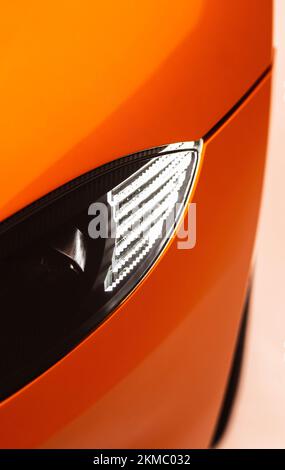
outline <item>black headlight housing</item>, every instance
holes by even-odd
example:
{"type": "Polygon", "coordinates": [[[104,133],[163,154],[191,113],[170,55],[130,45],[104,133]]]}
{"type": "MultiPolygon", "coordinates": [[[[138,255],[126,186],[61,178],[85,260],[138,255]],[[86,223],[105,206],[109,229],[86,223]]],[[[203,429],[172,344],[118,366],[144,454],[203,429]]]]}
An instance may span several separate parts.
{"type": "Polygon", "coordinates": [[[42,198],[0,224],[0,293],[1,317],[0,348],[0,399],[4,399],[52,365],[102,322],[127,296],[140,281],[157,258],[174,231],[188,199],[198,167],[202,148],[202,141],[162,146],[116,160],[79,177],[42,198]],[[115,231],[106,237],[91,237],[90,222],[97,212],[91,210],[96,200],[107,206],[106,227],[115,226],[115,231]],[[174,217],[170,210],[175,201],[180,207],[174,217]],[[158,236],[159,230],[164,235],[158,236]]]}

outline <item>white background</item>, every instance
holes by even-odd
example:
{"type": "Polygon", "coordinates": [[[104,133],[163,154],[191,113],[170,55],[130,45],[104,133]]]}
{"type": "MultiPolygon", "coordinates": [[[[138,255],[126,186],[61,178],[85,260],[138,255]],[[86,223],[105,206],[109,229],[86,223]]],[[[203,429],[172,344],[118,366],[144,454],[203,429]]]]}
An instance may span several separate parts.
{"type": "Polygon", "coordinates": [[[253,296],[248,327],[241,379],[235,404],[229,425],[219,447],[245,448],[252,447],[278,447],[285,448],[285,0],[275,0],[275,10],[274,41],[275,45],[274,72],[272,102],[271,124],[266,174],[261,215],[255,254],[256,263],[253,296]]]}

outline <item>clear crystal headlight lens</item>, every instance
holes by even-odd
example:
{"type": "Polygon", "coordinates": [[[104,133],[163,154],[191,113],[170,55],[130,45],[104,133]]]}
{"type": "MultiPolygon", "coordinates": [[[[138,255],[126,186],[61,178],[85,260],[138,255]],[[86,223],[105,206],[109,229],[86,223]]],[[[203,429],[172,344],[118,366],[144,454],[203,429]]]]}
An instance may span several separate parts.
{"type": "Polygon", "coordinates": [[[5,398],[55,362],[98,325],[136,286],[157,259],[173,234],[186,205],[198,171],[202,147],[202,141],[163,146],[116,160],[80,177],[43,198],[6,221],[0,224],[0,299],[2,315],[0,337],[0,397],[5,398]]]}

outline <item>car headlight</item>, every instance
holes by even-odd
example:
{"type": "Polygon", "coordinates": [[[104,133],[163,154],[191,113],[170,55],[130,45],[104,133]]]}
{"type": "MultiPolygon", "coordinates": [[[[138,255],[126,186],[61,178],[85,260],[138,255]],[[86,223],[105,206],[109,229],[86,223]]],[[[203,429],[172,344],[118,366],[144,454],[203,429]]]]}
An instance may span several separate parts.
{"type": "Polygon", "coordinates": [[[202,148],[202,141],[168,145],[148,150],[116,160],[92,171],[63,186],[1,223],[0,228],[0,298],[2,315],[0,338],[0,398],[6,397],[51,365],[98,325],[136,286],[154,263],[173,234],[188,200],[199,165],[202,148]]]}

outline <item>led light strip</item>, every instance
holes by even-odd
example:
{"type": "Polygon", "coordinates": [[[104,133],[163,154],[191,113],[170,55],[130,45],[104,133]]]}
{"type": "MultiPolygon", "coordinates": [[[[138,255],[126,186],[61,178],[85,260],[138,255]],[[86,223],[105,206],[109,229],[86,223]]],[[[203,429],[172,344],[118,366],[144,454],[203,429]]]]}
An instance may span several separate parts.
{"type": "MultiPolygon", "coordinates": [[[[164,225],[175,208],[176,203],[185,203],[189,193],[190,185],[193,179],[202,146],[202,141],[186,143],[173,144],[163,149],[162,154],[152,159],[139,170],[108,193],[106,198],[112,209],[112,215],[115,225],[115,231],[116,235],[111,264],[108,269],[104,284],[105,291],[110,292],[120,284],[140,263],[161,238],[164,225]]],[[[181,213],[171,219],[172,223],[169,232],[163,239],[167,240],[173,231],[181,213]]]]}
{"type": "Polygon", "coordinates": [[[163,169],[159,175],[152,179],[152,182],[144,189],[138,188],[133,192],[135,193],[131,200],[128,201],[123,205],[121,200],[120,208],[116,212],[116,221],[120,220],[143,201],[160,188],[162,188],[164,184],[174,179],[177,172],[179,171],[183,172],[189,164],[190,155],[188,156],[185,152],[185,158],[179,157],[175,161],[169,162],[167,166],[163,169]]]}
{"type": "Polygon", "coordinates": [[[171,160],[171,155],[166,155],[159,158],[152,160],[144,166],[133,175],[125,181],[135,179],[126,186],[126,182],[121,183],[119,186],[112,191],[112,195],[114,203],[117,204],[124,200],[133,192],[139,187],[142,186],[148,182],[150,177],[153,177],[161,171],[171,160]],[[123,189],[119,188],[123,187],[123,189]]]}
{"type": "Polygon", "coordinates": [[[177,173],[172,176],[165,186],[159,189],[156,193],[150,192],[137,206],[132,208],[132,211],[128,217],[121,223],[118,221],[117,237],[119,238],[123,235],[134,226],[139,219],[146,213],[154,209],[156,205],[168,195],[171,191],[175,191],[178,184],[181,186],[185,178],[184,172],[180,173],[177,173]],[[150,195],[152,197],[149,199],[150,195]]]}
{"type": "MultiPolygon", "coordinates": [[[[129,225],[128,227],[129,233],[123,237],[118,234],[118,237],[116,255],[121,254],[126,248],[136,237],[145,232],[148,227],[155,218],[155,216],[159,208],[154,209],[153,213],[149,214],[149,210],[159,202],[162,203],[163,197],[158,201],[154,198],[145,205],[148,206],[145,211],[147,215],[143,217],[141,224],[137,224],[137,226],[129,225]]],[[[182,185],[185,179],[185,175],[181,174],[179,177],[180,182],[175,184],[175,186],[173,182],[172,187],[173,191],[178,191],[182,185]]],[[[167,196],[167,191],[169,191],[169,187],[166,187],[158,196],[167,196]]],[[[141,212],[138,211],[139,213],[138,218],[140,219],[142,217],[141,212]]],[[[163,214],[163,211],[158,214],[158,216],[163,214]]],[[[168,199],[165,203],[168,204],[168,199]]]]}
{"type": "MultiPolygon", "coordinates": [[[[149,244],[152,245],[152,240],[150,234],[157,233],[155,227],[159,227],[158,226],[163,219],[160,218],[165,218],[172,210],[177,200],[177,190],[169,195],[161,205],[154,210],[152,220],[147,222],[149,226],[146,230],[146,227],[140,229],[141,240],[147,239],[149,244]],[[149,225],[152,221],[153,225],[149,225]]],[[[118,272],[120,268],[126,264],[129,260],[137,251],[137,247],[135,244],[135,247],[131,247],[121,258],[120,256],[121,252],[116,250],[112,265],[114,273],[118,272]]]]}

